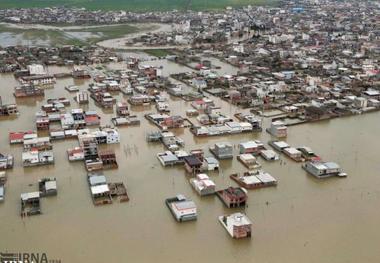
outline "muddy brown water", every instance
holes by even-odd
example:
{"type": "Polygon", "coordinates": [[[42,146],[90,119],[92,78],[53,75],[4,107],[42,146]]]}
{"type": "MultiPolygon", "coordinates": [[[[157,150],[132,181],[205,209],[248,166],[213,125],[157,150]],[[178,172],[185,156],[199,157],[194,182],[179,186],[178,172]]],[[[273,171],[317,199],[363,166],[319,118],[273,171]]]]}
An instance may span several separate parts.
{"type": "MultiPolygon", "coordinates": [[[[47,89],[44,99],[29,99],[17,100],[20,112],[18,119],[0,119],[0,153],[12,153],[15,157],[15,168],[7,171],[8,179],[4,204],[0,204],[0,252],[45,252],[51,258],[57,258],[65,262],[256,262],[264,263],[291,262],[326,262],[330,263],[353,262],[380,262],[380,229],[378,225],[380,221],[380,163],[378,158],[380,122],[380,113],[373,113],[311,124],[290,127],[287,142],[294,146],[308,145],[326,160],[337,161],[349,175],[346,179],[333,178],[319,181],[308,175],[301,169],[301,165],[282,156],[283,163],[270,163],[258,158],[264,169],[278,179],[278,186],[250,191],[248,205],[244,210],[253,222],[253,234],[251,240],[233,240],[217,220],[217,216],[243,209],[229,210],[215,197],[199,197],[192,188],[182,167],[162,168],[155,154],[165,150],[161,144],[146,143],[145,139],[146,133],[158,129],[143,118],[144,113],[155,112],[154,106],[132,108],[132,112],[141,118],[141,126],[120,128],[121,144],[106,146],[116,150],[119,169],[104,171],[110,182],[122,181],[126,184],[130,198],[129,202],[96,207],[92,203],[83,162],[68,162],[66,149],[78,145],[76,140],[54,141],[55,165],[29,168],[23,168],[21,164],[21,145],[9,145],[7,132],[35,129],[34,115],[47,98],[66,97],[71,99],[71,108],[77,107],[72,95],[63,88],[67,85],[75,84],[86,90],[90,81],[76,81],[70,78],[59,80],[53,89],[47,89]],[[36,190],[38,178],[57,177],[59,196],[41,199],[42,215],[21,219],[20,214],[20,193],[36,190]],[[194,200],[198,207],[199,214],[197,222],[176,223],[164,203],[164,199],[182,193],[194,200]]],[[[259,139],[266,143],[270,138],[266,132],[207,138],[194,138],[188,129],[181,129],[174,132],[185,141],[185,150],[201,148],[209,155],[208,147],[218,141],[230,141],[236,145],[240,142],[253,139],[259,139]]],[[[235,157],[233,161],[221,161],[221,173],[209,173],[219,189],[236,184],[228,177],[230,173],[246,171],[244,167],[235,157]]],[[[12,94],[17,82],[12,75],[2,74],[0,78],[2,103],[13,103],[15,99],[12,94]]],[[[183,115],[190,103],[171,97],[170,106],[172,112],[183,115]]],[[[101,114],[103,125],[109,124],[114,112],[104,111],[91,103],[84,109],[92,109],[101,114]]],[[[241,110],[216,99],[224,113],[231,115],[241,110]]],[[[63,72],[70,69],[51,67],[50,72],[63,72]]],[[[178,65],[167,63],[168,70],[178,70],[178,65]]],[[[124,98],[121,93],[117,98],[124,98]]]]}

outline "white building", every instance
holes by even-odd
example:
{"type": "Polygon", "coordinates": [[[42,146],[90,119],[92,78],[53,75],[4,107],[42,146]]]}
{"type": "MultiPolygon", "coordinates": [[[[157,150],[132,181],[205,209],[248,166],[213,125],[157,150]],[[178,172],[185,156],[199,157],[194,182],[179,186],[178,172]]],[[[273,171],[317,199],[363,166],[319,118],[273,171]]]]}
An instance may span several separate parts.
{"type": "Polygon", "coordinates": [[[120,136],[118,131],[114,129],[106,129],[105,131],[107,134],[107,144],[121,143],[120,142],[120,136]]]}
{"type": "Polygon", "coordinates": [[[238,238],[236,239],[242,238],[251,237],[251,229],[252,223],[247,216],[239,212],[240,213],[235,213],[230,215],[220,216],[219,219],[220,222],[227,231],[233,238],[238,238]]]}
{"type": "Polygon", "coordinates": [[[268,129],[267,130],[271,135],[276,137],[279,138],[286,137],[287,135],[287,128],[282,121],[275,121],[271,123],[271,127],[268,129]]]}
{"type": "Polygon", "coordinates": [[[208,195],[216,193],[215,192],[215,183],[205,174],[199,174],[194,178],[190,179],[190,183],[200,196],[208,195]]]}
{"type": "Polygon", "coordinates": [[[31,75],[42,75],[46,74],[45,70],[43,66],[39,64],[31,64],[33,65],[28,65],[28,67],[27,67],[30,74],[31,75]]]}
{"type": "Polygon", "coordinates": [[[206,170],[210,171],[219,169],[219,162],[216,158],[212,157],[205,157],[204,160],[203,165],[205,170],[206,170]]]}

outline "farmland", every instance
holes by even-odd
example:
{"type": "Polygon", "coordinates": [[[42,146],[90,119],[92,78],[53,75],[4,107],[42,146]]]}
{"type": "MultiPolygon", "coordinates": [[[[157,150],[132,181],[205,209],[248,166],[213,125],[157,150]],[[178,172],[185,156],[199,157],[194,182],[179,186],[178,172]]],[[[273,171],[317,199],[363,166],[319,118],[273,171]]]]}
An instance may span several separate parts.
{"type": "Polygon", "coordinates": [[[101,0],[2,0],[0,3],[0,9],[9,8],[21,8],[44,7],[58,6],[77,7],[83,7],[90,10],[96,10],[100,9],[105,10],[125,10],[142,12],[145,11],[159,11],[176,9],[181,10],[189,9],[196,10],[212,10],[225,8],[227,6],[237,7],[247,5],[271,5],[276,4],[278,0],[109,0],[105,1],[101,0]]]}

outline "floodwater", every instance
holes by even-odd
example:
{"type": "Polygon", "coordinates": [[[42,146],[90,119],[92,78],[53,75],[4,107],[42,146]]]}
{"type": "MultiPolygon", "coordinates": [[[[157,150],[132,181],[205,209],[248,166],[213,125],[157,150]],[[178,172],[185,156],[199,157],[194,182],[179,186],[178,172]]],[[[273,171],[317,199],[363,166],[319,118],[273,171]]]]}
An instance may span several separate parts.
{"type": "MultiPolygon", "coordinates": [[[[189,184],[189,178],[182,167],[162,168],[155,154],[165,150],[161,144],[146,143],[145,134],[158,129],[143,118],[144,113],[155,112],[155,107],[132,107],[132,113],[140,117],[142,126],[120,128],[121,141],[119,145],[105,146],[115,149],[119,165],[118,169],[104,171],[109,182],[122,181],[127,185],[130,202],[95,207],[92,203],[83,162],[68,163],[66,149],[77,145],[77,140],[54,141],[55,165],[24,169],[21,165],[21,145],[9,146],[8,132],[13,131],[34,129],[34,114],[48,98],[66,97],[71,99],[71,108],[78,107],[64,87],[73,83],[85,91],[90,81],[76,81],[70,78],[59,80],[54,89],[48,89],[44,99],[32,99],[17,100],[20,112],[18,119],[0,119],[0,152],[14,154],[16,167],[7,171],[8,179],[4,204],[0,204],[0,252],[46,252],[48,257],[66,262],[235,262],[286,263],[303,262],[328,263],[357,262],[380,263],[380,229],[377,225],[380,221],[380,163],[377,156],[379,147],[380,113],[374,113],[304,125],[290,127],[287,142],[294,146],[308,145],[326,160],[337,161],[349,175],[346,179],[332,178],[320,181],[306,174],[299,164],[283,157],[284,164],[267,162],[259,158],[264,170],[272,174],[278,181],[278,186],[250,191],[246,213],[253,222],[253,237],[249,240],[232,240],[217,219],[219,215],[244,209],[227,210],[216,196],[200,198],[189,184]],[[58,182],[58,196],[41,199],[41,206],[43,214],[22,219],[19,215],[20,209],[20,193],[37,190],[37,180],[43,177],[56,177],[58,182]],[[163,200],[179,193],[185,194],[196,202],[199,212],[198,221],[179,224],[173,218],[163,200]]],[[[179,129],[174,132],[186,142],[185,150],[201,148],[209,155],[208,147],[218,141],[229,141],[235,145],[245,140],[260,139],[266,143],[270,138],[267,132],[208,138],[194,138],[188,129],[179,129]]],[[[236,184],[228,178],[231,173],[245,171],[244,167],[235,157],[233,161],[222,161],[220,174],[210,173],[219,189],[236,184]]],[[[13,89],[17,82],[12,75],[0,75],[1,95],[5,104],[14,102],[13,89]]],[[[170,106],[173,113],[183,115],[190,103],[171,97],[170,106]]],[[[90,100],[89,106],[84,108],[98,111],[102,117],[102,125],[108,125],[114,113],[100,109],[90,100]]],[[[216,100],[226,114],[231,115],[241,110],[222,101],[216,100]]],[[[50,67],[49,73],[64,72],[68,68],[50,67]]],[[[179,66],[172,63],[166,63],[167,70],[178,70],[179,66]]],[[[270,120],[264,119],[266,129],[270,120]]],[[[117,98],[124,99],[121,93],[117,98]]]]}
{"type": "Polygon", "coordinates": [[[33,38],[31,39],[23,33],[19,34],[15,34],[10,32],[0,32],[0,47],[14,46],[19,45],[48,45],[49,41],[48,40],[38,39],[33,38]]]}

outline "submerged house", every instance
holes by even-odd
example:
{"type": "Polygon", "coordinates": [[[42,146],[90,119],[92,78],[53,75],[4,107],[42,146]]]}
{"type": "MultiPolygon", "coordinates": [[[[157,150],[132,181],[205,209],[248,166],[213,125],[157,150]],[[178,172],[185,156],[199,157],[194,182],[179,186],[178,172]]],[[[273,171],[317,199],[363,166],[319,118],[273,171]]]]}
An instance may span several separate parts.
{"type": "Polygon", "coordinates": [[[43,86],[48,85],[52,85],[56,83],[56,79],[53,75],[47,74],[43,74],[45,75],[24,76],[20,77],[19,79],[22,84],[29,85],[43,86]]]}
{"type": "Polygon", "coordinates": [[[275,152],[272,150],[262,150],[260,153],[260,154],[265,160],[270,161],[275,161],[279,159],[279,155],[275,152]]]}
{"type": "Polygon", "coordinates": [[[5,188],[3,184],[0,184],[0,203],[4,201],[5,192],[5,188]]]}
{"type": "Polygon", "coordinates": [[[115,152],[111,149],[107,149],[109,150],[103,150],[99,151],[99,157],[103,164],[103,168],[117,168],[118,166],[118,165],[115,152]]]}
{"type": "Polygon", "coordinates": [[[163,166],[174,165],[179,163],[179,159],[178,158],[175,154],[170,151],[165,151],[165,152],[157,154],[157,157],[163,166]]]}
{"type": "Polygon", "coordinates": [[[262,170],[258,170],[256,171],[252,171],[244,172],[242,175],[238,174],[233,174],[229,177],[233,180],[240,186],[244,187],[244,189],[254,189],[271,186],[276,186],[278,181],[274,178],[268,173],[262,170]]]}
{"type": "Polygon", "coordinates": [[[232,144],[231,144],[227,142],[223,143],[217,143],[212,147],[210,147],[210,152],[218,159],[232,159],[233,157],[233,151],[232,144]]]}
{"type": "Polygon", "coordinates": [[[49,196],[53,196],[57,195],[57,183],[55,178],[44,178],[40,180],[39,181],[38,183],[40,195],[42,197],[49,196]]]}
{"type": "Polygon", "coordinates": [[[318,162],[306,162],[302,167],[310,174],[316,177],[317,178],[325,178],[334,176],[345,177],[346,175],[347,174],[343,173],[341,167],[337,164],[333,162],[320,162],[316,161],[318,162]]]}
{"type": "Polygon", "coordinates": [[[128,106],[126,102],[118,102],[116,105],[116,112],[117,116],[126,117],[124,116],[129,116],[128,106]]]}
{"type": "Polygon", "coordinates": [[[171,212],[174,218],[179,222],[189,221],[198,219],[197,218],[197,209],[195,203],[191,200],[180,194],[175,197],[166,199],[165,202],[167,206],[171,212]]]}
{"type": "Polygon", "coordinates": [[[75,161],[84,160],[84,152],[82,148],[80,147],[75,147],[71,149],[69,149],[68,148],[67,153],[69,161],[75,161]]]}
{"type": "Polygon", "coordinates": [[[48,137],[38,137],[30,136],[30,138],[26,138],[29,136],[24,136],[23,144],[24,148],[24,150],[42,150],[40,151],[47,150],[51,150],[53,147],[50,141],[50,138],[48,137]]]}
{"type": "Polygon", "coordinates": [[[194,178],[190,179],[190,182],[196,192],[201,196],[210,195],[215,193],[215,183],[205,174],[197,174],[196,178],[194,178]]]}
{"type": "Polygon", "coordinates": [[[89,96],[87,92],[85,91],[80,91],[76,93],[75,101],[79,104],[87,104],[89,101],[89,96]]]}
{"type": "Polygon", "coordinates": [[[282,152],[286,149],[290,147],[289,144],[288,144],[284,141],[271,141],[267,143],[276,150],[280,152],[282,152]]]}
{"type": "Polygon", "coordinates": [[[303,160],[302,157],[302,152],[297,149],[293,147],[287,147],[289,148],[285,148],[283,151],[284,154],[293,160],[297,162],[299,162],[303,160]]]}
{"type": "Polygon", "coordinates": [[[0,174],[0,185],[4,185],[6,183],[7,179],[6,172],[5,171],[1,171],[0,174]]]}
{"type": "Polygon", "coordinates": [[[22,162],[24,167],[53,164],[54,162],[54,156],[53,151],[49,150],[39,150],[32,148],[34,149],[24,151],[22,154],[22,162]]]}
{"type": "Polygon", "coordinates": [[[0,170],[2,170],[9,169],[13,167],[13,156],[11,155],[4,155],[0,153],[0,170]]]}
{"type": "Polygon", "coordinates": [[[14,104],[2,105],[1,100],[1,96],[0,99],[0,116],[8,116],[15,115],[19,114],[19,112],[16,104],[14,104]]]}
{"type": "Polygon", "coordinates": [[[110,128],[102,128],[101,130],[93,132],[92,134],[94,135],[96,139],[98,144],[102,144],[106,143],[107,144],[112,144],[119,143],[120,141],[120,136],[118,130],[110,128]]]}
{"type": "Polygon", "coordinates": [[[203,166],[204,170],[211,171],[220,169],[219,168],[219,161],[215,158],[211,156],[209,157],[205,157],[203,161],[203,166]]]}
{"type": "Polygon", "coordinates": [[[15,87],[14,91],[14,95],[16,98],[29,97],[44,96],[44,90],[34,86],[35,85],[24,85],[16,87],[15,87]]]}
{"type": "Polygon", "coordinates": [[[92,173],[88,174],[88,180],[93,201],[94,205],[110,204],[112,203],[112,199],[110,189],[108,184],[107,183],[106,178],[103,174],[95,173],[92,173]]]}
{"type": "Polygon", "coordinates": [[[37,130],[49,130],[50,125],[50,121],[48,117],[38,117],[36,120],[36,126],[37,130]]]}
{"type": "Polygon", "coordinates": [[[271,134],[273,136],[279,138],[287,137],[287,128],[283,122],[281,121],[275,121],[271,123],[271,127],[267,129],[267,132],[271,134]]]}
{"type": "Polygon", "coordinates": [[[255,153],[259,152],[258,151],[258,145],[253,141],[247,141],[249,142],[244,142],[239,144],[239,150],[240,154],[255,153]]]}
{"type": "Polygon", "coordinates": [[[231,208],[240,207],[244,207],[248,198],[247,192],[244,188],[240,187],[229,187],[225,189],[216,192],[216,193],[220,200],[224,203],[226,207],[231,208]]]}
{"type": "Polygon", "coordinates": [[[25,193],[21,194],[21,215],[22,217],[27,216],[40,214],[41,213],[40,206],[40,192],[32,192],[28,193],[25,193]]]}
{"type": "Polygon", "coordinates": [[[139,105],[149,104],[153,102],[154,101],[154,97],[142,94],[132,95],[128,100],[128,102],[132,105],[138,106],[139,105]]]}
{"type": "Polygon", "coordinates": [[[227,231],[230,235],[232,237],[237,239],[244,238],[250,238],[252,230],[251,231],[252,225],[252,223],[246,215],[238,212],[230,215],[219,216],[219,220],[222,225],[227,231]]]}
{"type": "Polygon", "coordinates": [[[249,169],[256,169],[262,166],[257,162],[256,157],[251,154],[247,153],[249,154],[242,154],[238,155],[237,159],[245,166],[249,169]]]}
{"type": "Polygon", "coordinates": [[[195,174],[200,173],[201,171],[202,166],[202,162],[200,159],[193,155],[191,155],[183,158],[184,160],[185,169],[188,173],[195,174]]]}
{"type": "Polygon", "coordinates": [[[9,135],[9,142],[10,144],[14,144],[23,143],[25,139],[34,138],[38,137],[37,136],[37,134],[33,131],[27,131],[25,132],[10,132],[9,135]]]}
{"type": "Polygon", "coordinates": [[[94,205],[111,204],[112,202],[112,200],[109,187],[107,184],[103,184],[101,185],[91,186],[90,188],[93,201],[94,205]]]}
{"type": "Polygon", "coordinates": [[[91,94],[90,97],[94,99],[95,103],[96,103],[102,107],[105,108],[112,108],[115,103],[116,103],[116,100],[110,93],[106,92],[98,91],[91,94]]]}

